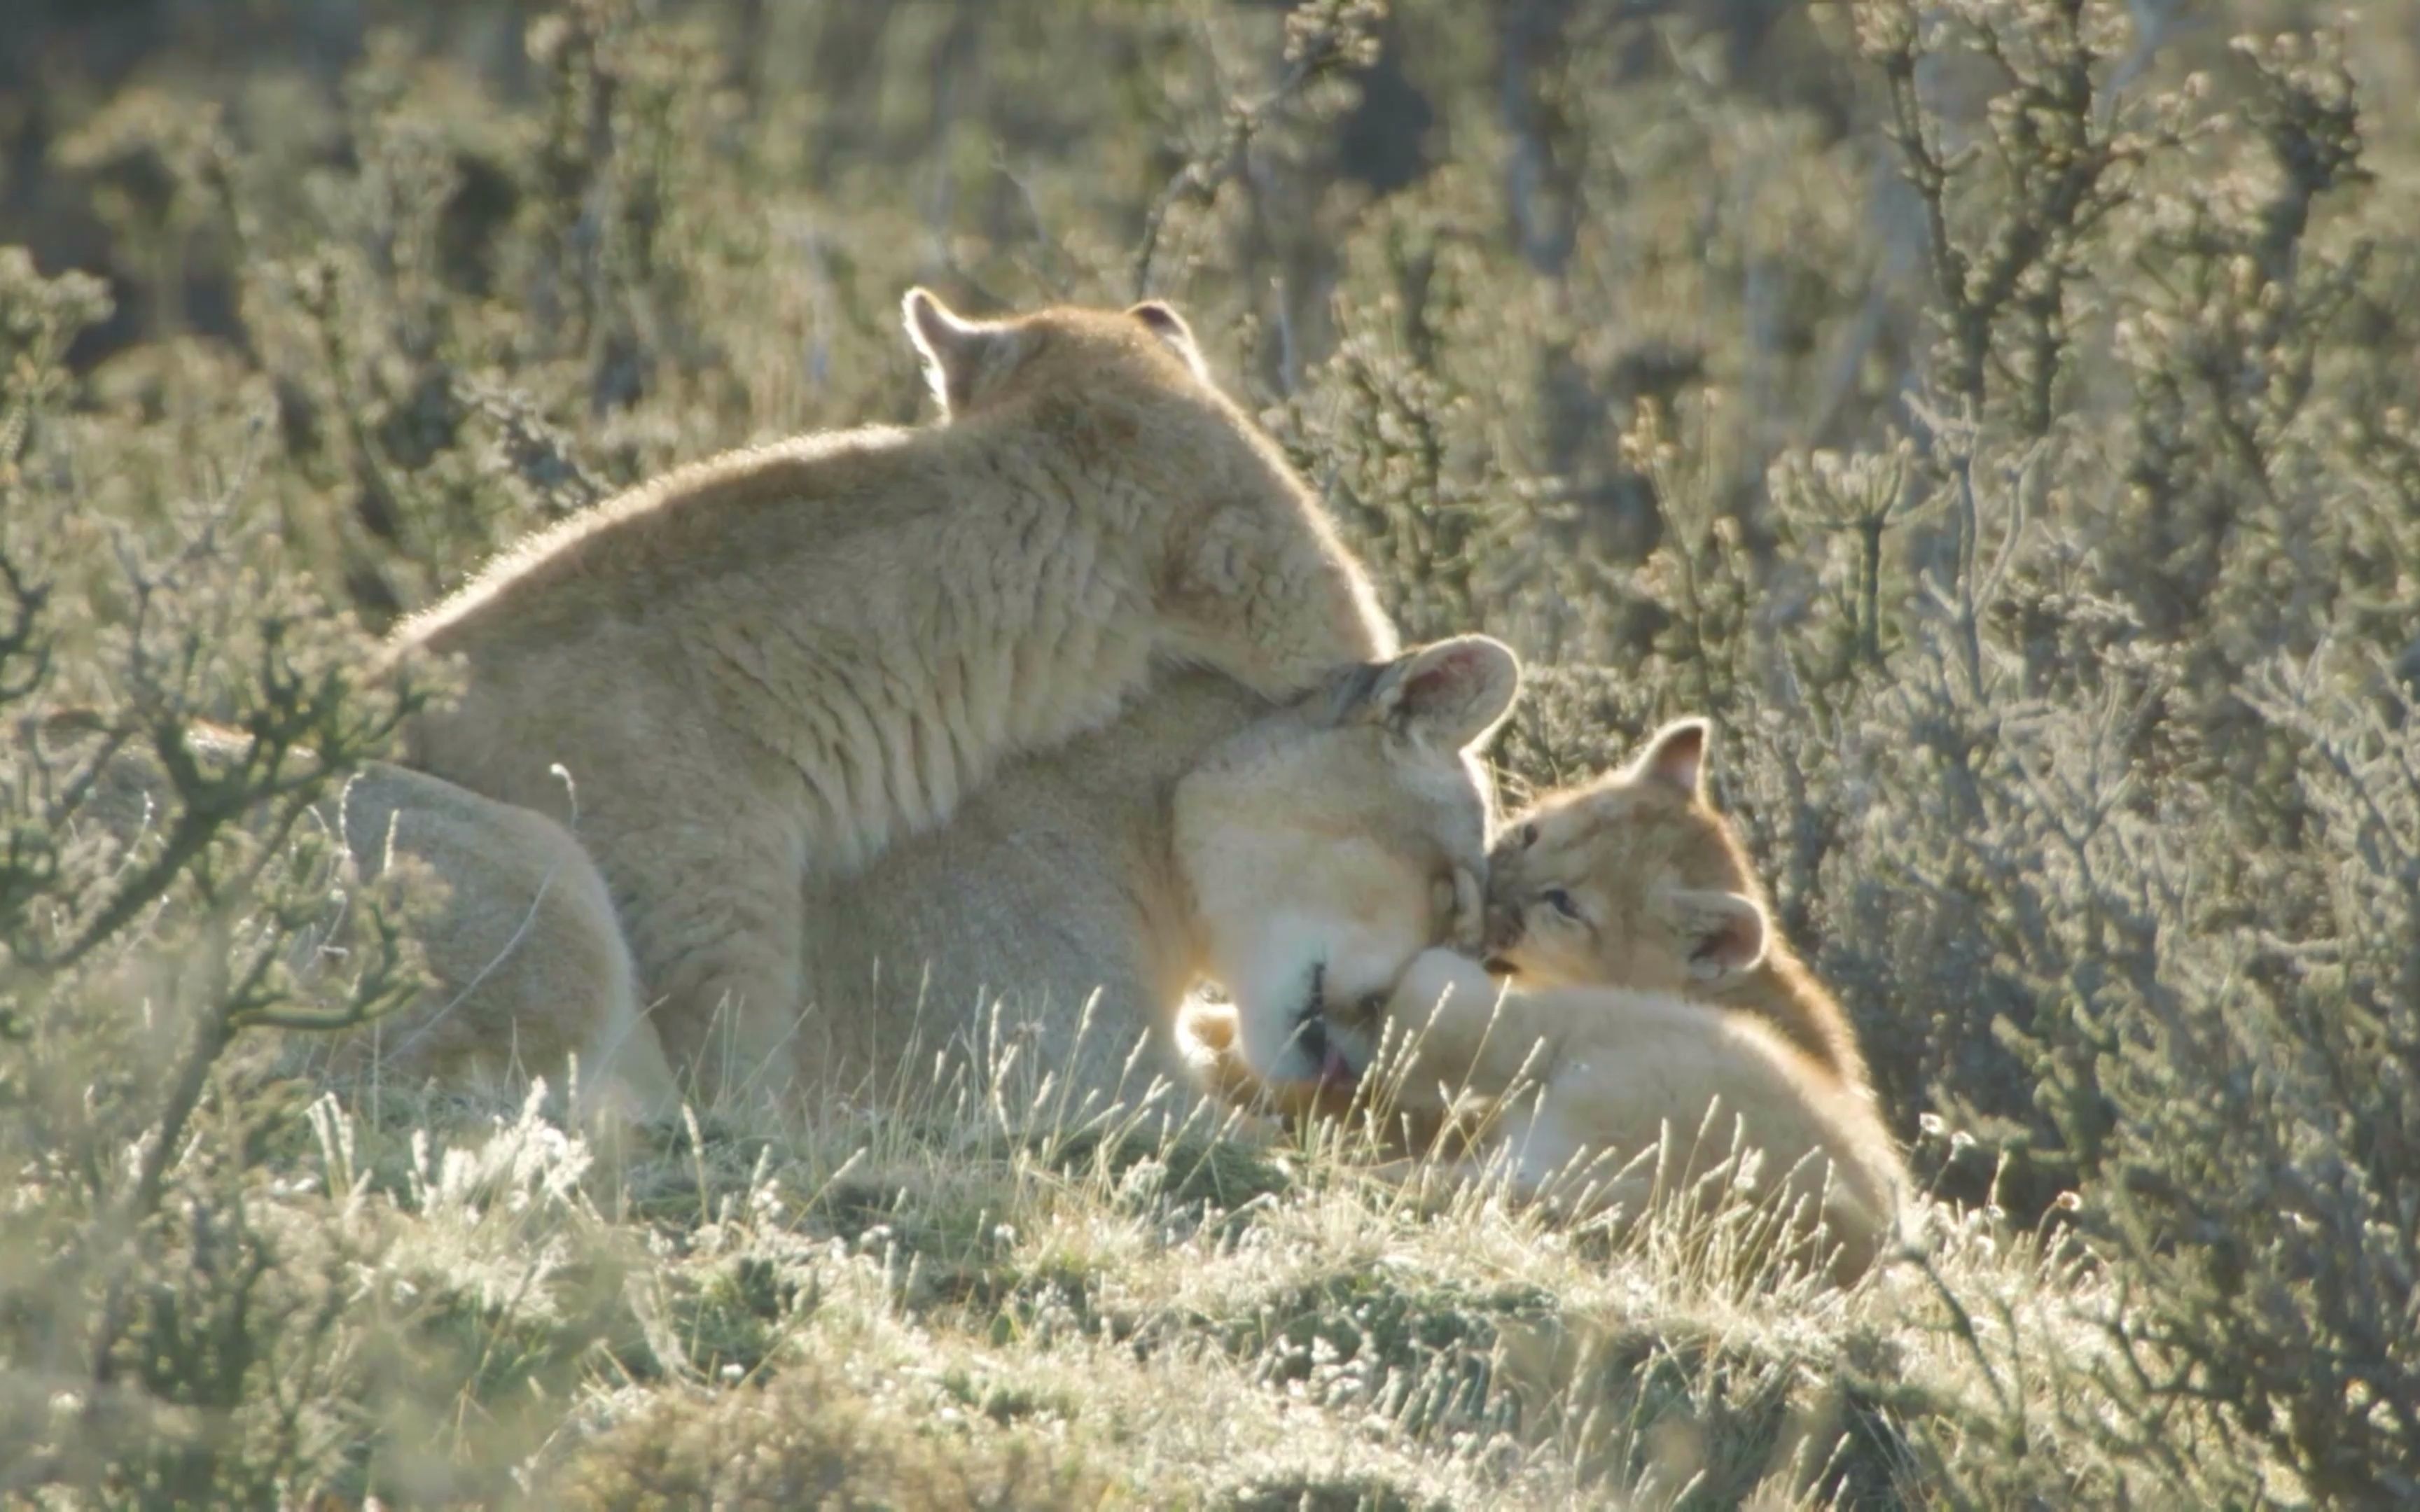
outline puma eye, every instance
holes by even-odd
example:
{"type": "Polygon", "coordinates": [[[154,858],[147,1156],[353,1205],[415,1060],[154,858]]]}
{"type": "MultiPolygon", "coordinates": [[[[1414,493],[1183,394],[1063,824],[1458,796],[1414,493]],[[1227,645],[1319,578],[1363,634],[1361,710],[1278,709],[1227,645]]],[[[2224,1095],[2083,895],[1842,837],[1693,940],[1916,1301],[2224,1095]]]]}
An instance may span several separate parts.
{"type": "Polygon", "coordinates": [[[1520,833],[1521,845],[1525,849],[1535,845],[1540,836],[1539,826],[1534,821],[1523,825],[1520,833]]]}
{"type": "Polygon", "coordinates": [[[1551,888],[1542,894],[1542,900],[1560,915],[1568,919],[1578,920],[1581,917],[1575,901],[1567,890],[1560,888],[1551,888]]]}

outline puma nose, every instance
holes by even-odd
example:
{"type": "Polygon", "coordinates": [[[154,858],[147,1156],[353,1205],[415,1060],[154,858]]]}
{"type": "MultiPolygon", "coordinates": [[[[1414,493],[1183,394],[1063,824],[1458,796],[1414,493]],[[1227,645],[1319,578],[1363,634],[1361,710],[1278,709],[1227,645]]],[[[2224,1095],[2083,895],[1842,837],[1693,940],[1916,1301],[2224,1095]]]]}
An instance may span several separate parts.
{"type": "Polygon", "coordinates": [[[1296,1029],[1295,1043],[1316,1070],[1311,1080],[1323,1089],[1333,1088],[1350,1088],[1358,1077],[1350,1061],[1330,1036],[1323,1014],[1305,1019],[1296,1029]]]}
{"type": "Polygon", "coordinates": [[[1302,1020],[1295,1032],[1295,1042],[1308,1059],[1314,1064],[1324,1062],[1330,1046],[1324,1016],[1314,1015],[1302,1020]]]}
{"type": "Polygon", "coordinates": [[[1490,905],[1486,915],[1485,948],[1489,954],[1497,954],[1514,948],[1521,942],[1524,932],[1518,910],[1503,905],[1490,905]]]}

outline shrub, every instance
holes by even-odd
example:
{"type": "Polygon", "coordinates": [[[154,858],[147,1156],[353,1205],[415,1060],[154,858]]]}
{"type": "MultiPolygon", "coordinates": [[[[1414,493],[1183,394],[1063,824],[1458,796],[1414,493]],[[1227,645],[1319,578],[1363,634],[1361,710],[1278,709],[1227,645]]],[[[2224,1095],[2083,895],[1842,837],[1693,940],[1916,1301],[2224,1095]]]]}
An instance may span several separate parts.
{"type": "Polygon", "coordinates": [[[281,0],[185,38],[168,8],[124,7],[139,69],[64,7],[22,21],[0,204],[37,247],[0,253],[0,1487],[74,1504],[783,1494],[1351,1505],[1650,1496],[2382,1504],[2420,1498],[2413,1284],[2420,1130],[2420,686],[2416,48],[2397,7],[2318,23],[2287,1],[1866,0],[1846,8],[1618,3],[781,7],[335,8],[281,0]],[[772,434],[920,413],[895,300],[920,279],[1000,305],[1172,296],[1340,517],[1409,635],[1490,629],[1532,659],[1529,697],[1496,754],[1514,789],[1592,772],[1674,713],[1717,718],[1716,783],[1774,883],[1781,920],[1856,1013],[1885,1105],[1944,1202],[1933,1243],[1851,1299],[1738,1297],[1661,1261],[1687,1245],[1607,1254],[1474,1199],[1442,1217],[1407,1214],[1322,1149],[1183,1155],[1193,1180],[1098,1134],[1041,1142],[963,1115],[677,1136],[598,1164],[545,1109],[297,1079],[285,1035],[366,1019],[414,989],[408,892],[353,886],[314,812],[435,687],[362,677],[369,639],[509,539],[675,461],[772,434]],[[1349,1329],[1388,1345],[1365,1392],[1295,1368],[1349,1329]],[[187,754],[197,719],[247,731],[254,754],[224,766],[187,754]],[[1388,1381],[1432,1390],[1417,1424],[1375,1410],[1388,1381]],[[1244,1446],[1202,1471],[1203,1402],[1244,1446]],[[161,774],[148,809],[108,779],[125,759],[161,774]]]}

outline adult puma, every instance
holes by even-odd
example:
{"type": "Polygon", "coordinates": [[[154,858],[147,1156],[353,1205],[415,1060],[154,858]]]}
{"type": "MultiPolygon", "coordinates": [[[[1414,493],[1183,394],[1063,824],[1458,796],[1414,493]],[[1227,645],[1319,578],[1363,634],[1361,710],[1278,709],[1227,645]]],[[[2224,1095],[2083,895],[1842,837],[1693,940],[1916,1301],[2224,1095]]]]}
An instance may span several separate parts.
{"type": "Polygon", "coordinates": [[[1109,728],[1009,767],[940,831],[906,842],[861,876],[819,889],[808,902],[813,1013],[800,1030],[809,1067],[845,1085],[897,1072],[909,1042],[977,1044],[990,1032],[997,999],[1030,1064],[1047,1068],[1076,1103],[1139,1088],[1125,1068],[1140,1041],[1155,1047],[1140,1064],[1145,1075],[1180,1071],[1169,1031],[1188,987],[1209,976],[1232,993],[1241,1057],[1272,1083],[1314,1085],[1337,1065],[1327,1033],[1332,1011],[1383,999],[1406,964],[1424,946],[1479,937],[1479,878],[1493,795],[1474,750],[1507,712],[1518,686],[1517,661],[1499,642],[1466,636],[1339,671],[1323,687],[1280,707],[1210,673],[1171,679],[1109,728]]]}

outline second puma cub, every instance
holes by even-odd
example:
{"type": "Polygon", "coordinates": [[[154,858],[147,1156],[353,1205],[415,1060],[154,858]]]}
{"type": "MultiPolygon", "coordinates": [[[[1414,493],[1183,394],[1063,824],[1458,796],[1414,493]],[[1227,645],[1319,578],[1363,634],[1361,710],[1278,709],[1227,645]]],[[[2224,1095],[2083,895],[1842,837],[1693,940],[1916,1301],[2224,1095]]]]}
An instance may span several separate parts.
{"type": "Polygon", "coordinates": [[[1669,992],[1759,1018],[1841,1084],[1864,1092],[1869,1080],[1852,1024],[1839,1004],[1771,925],[1765,890],[1729,820],[1711,804],[1704,777],[1712,726],[1700,717],[1666,724],[1629,764],[1541,799],[1507,825],[1490,851],[1487,936],[1489,955],[1528,987],[1600,983],[1669,992]]]}

